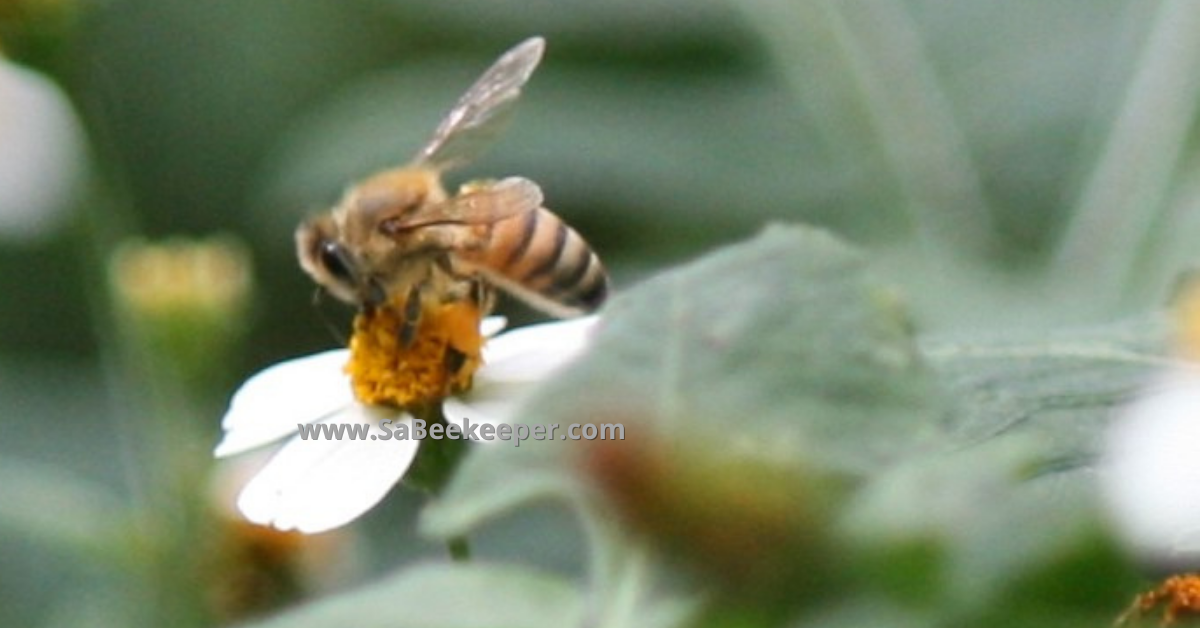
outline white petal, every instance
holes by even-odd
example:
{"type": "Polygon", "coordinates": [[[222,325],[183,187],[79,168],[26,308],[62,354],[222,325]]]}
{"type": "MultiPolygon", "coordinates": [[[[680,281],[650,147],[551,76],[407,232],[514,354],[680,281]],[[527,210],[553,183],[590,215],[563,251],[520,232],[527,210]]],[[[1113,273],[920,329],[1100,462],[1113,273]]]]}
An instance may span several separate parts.
{"type": "MultiPolygon", "coordinates": [[[[322,532],[345,524],[355,519],[379,502],[405,473],[416,456],[421,441],[411,439],[365,440],[302,440],[296,437],[284,445],[271,461],[246,485],[238,499],[238,508],[249,521],[286,530],[296,530],[307,533],[322,532]]],[[[332,418],[328,422],[370,425],[370,436],[379,437],[385,433],[379,426],[380,419],[389,418],[396,420],[388,431],[393,431],[402,421],[411,424],[411,417],[355,404],[350,410],[332,418]]]]}
{"type": "Polygon", "coordinates": [[[507,318],[503,316],[489,316],[482,320],[480,326],[480,333],[484,338],[489,338],[501,332],[507,325],[507,318]]]}
{"type": "Polygon", "coordinates": [[[526,381],[537,381],[545,378],[581,354],[587,348],[593,330],[599,319],[596,315],[564,321],[535,325],[508,331],[489,340],[483,348],[484,365],[477,374],[477,378],[499,382],[526,381]]]}
{"type": "Polygon", "coordinates": [[[288,361],[271,366],[248,379],[233,396],[229,409],[222,421],[225,434],[213,455],[221,457],[243,452],[269,443],[296,432],[298,424],[317,421],[354,403],[353,395],[348,376],[342,370],[348,359],[347,350],[334,350],[288,361]]]}
{"type": "Polygon", "coordinates": [[[1177,371],[1164,376],[1144,397],[1130,405],[1113,425],[1108,434],[1103,480],[1103,487],[1117,527],[1135,551],[1155,558],[1179,558],[1183,553],[1197,559],[1197,534],[1200,529],[1200,446],[1200,375],[1193,371],[1177,371]]]}
{"type": "Polygon", "coordinates": [[[85,149],[82,131],[67,99],[55,84],[38,73],[0,59],[0,234],[25,238],[40,236],[61,225],[73,196],[79,192],[84,173],[85,149]]]}
{"type": "Polygon", "coordinates": [[[480,397],[472,396],[466,399],[450,397],[443,401],[443,414],[448,423],[463,427],[465,421],[469,420],[472,424],[489,424],[512,423],[522,400],[518,398],[504,397],[480,397]]]}

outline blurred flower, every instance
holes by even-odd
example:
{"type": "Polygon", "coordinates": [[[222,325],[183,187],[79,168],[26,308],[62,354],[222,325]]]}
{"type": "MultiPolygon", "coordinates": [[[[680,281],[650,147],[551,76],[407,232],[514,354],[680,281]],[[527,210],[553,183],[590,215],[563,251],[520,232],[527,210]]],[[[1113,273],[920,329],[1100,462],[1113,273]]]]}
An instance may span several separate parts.
{"type": "Polygon", "coordinates": [[[598,440],[585,443],[585,455],[579,458],[580,469],[607,501],[605,510],[653,541],[653,545],[686,570],[703,574],[706,581],[716,584],[724,602],[764,612],[787,609],[814,599],[828,599],[844,581],[844,550],[834,532],[834,514],[844,499],[844,479],[792,462],[784,464],[739,452],[725,444],[690,435],[663,437],[648,429],[632,427],[649,421],[634,412],[608,412],[584,418],[597,422],[619,421],[631,427],[628,440],[598,440]]]}
{"type": "Polygon", "coordinates": [[[1139,398],[1123,410],[1107,434],[1104,472],[1104,488],[1114,522],[1131,549],[1141,557],[1164,565],[1200,564],[1200,368],[1181,366],[1158,375],[1154,384],[1145,390],[1139,398]]]}
{"type": "Polygon", "coordinates": [[[0,57],[0,237],[31,238],[46,234],[62,222],[66,211],[78,192],[83,178],[85,151],[83,133],[69,102],[59,88],[48,79],[33,71],[16,65],[0,57]]]}
{"type": "Polygon", "coordinates": [[[1176,352],[1181,359],[1157,374],[1137,398],[1122,410],[1107,433],[1102,467],[1104,492],[1114,524],[1132,551],[1140,557],[1163,567],[1174,568],[1200,565],[1200,361],[1200,282],[1192,280],[1182,287],[1175,303],[1176,325],[1176,352]]]}
{"type": "Polygon", "coordinates": [[[347,529],[320,535],[306,535],[296,532],[286,532],[248,522],[240,516],[235,506],[237,492],[265,461],[261,457],[247,456],[234,461],[225,461],[213,470],[210,493],[215,513],[210,529],[212,544],[203,547],[210,603],[214,612],[224,624],[267,613],[345,584],[361,569],[355,536],[347,529]]]}
{"type": "MultiPolygon", "coordinates": [[[[358,368],[352,358],[356,348],[353,340],[351,350],[335,350],[282,362],[254,375],[236,392],[222,424],[226,435],[213,453],[218,457],[233,455],[290,437],[257,475],[246,484],[237,501],[238,508],[249,521],[309,533],[328,530],[350,522],[379,502],[415,461],[420,440],[394,437],[398,429],[413,433],[414,417],[404,404],[363,403],[361,391],[349,373],[358,368]],[[327,438],[301,439],[299,424],[355,425],[366,438],[327,438]]],[[[458,415],[481,421],[505,421],[535,382],[546,377],[582,351],[596,318],[590,318],[536,325],[493,337],[482,347],[484,364],[473,376],[478,396],[463,390],[444,399],[444,407],[452,407],[458,415]]],[[[503,319],[489,317],[481,322],[478,332],[486,338],[502,329],[503,319]]],[[[356,323],[356,338],[364,332],[356,323]]]]}
{"type": "Polygon", "coordinates": [[[117,294],[126,305],[141,316],[167,318],[193,315],[217,318],[227,318],[240,312],[244,307],[252,286],[249,255],[244,246],[233,238],[217,236],[202,240],[175,239],[153,244],[140,241],[125,242],[114,254],[110,270],[111,279],[117,294]]]}
{"type": "Polygon", "coordinates": [[[139,240],[123,243],[112,256],[109,266],[109,281],[114,298],[133,334],[153,356],[164,358],[184,381],[201,388],[224,378],[227,371],[223,367],[245,328],[245,316],[253,285],[250,257],[244,246],[237,239],[218,236],[201,240],[174,239],[151,244],[139,240]]]}

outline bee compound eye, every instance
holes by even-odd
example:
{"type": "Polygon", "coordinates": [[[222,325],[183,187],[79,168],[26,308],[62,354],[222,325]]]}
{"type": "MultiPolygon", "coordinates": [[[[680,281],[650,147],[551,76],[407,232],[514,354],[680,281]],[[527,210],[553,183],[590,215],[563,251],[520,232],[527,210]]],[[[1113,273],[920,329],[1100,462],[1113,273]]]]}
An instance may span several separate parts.
{"type": "Polygon", "coordinates": [[[348,256],[342,246],[335,242],[326,240],[320,244],[319,253],[322,264],[333,277],[340,282],[353,283],[353,275],[348,256]]]}

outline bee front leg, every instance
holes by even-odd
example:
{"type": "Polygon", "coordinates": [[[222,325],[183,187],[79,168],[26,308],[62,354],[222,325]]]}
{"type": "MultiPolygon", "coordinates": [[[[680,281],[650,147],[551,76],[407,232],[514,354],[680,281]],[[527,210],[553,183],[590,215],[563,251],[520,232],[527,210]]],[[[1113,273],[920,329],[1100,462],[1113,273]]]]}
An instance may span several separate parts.
{"type": "Polygon", "coordinates": [[[415,341],[419,326],[422,309],[420,285],[414,285],[410,290],[405,302],[403,320],[399,332],[399,337],[403,348],[410,348],[415,341]]]}

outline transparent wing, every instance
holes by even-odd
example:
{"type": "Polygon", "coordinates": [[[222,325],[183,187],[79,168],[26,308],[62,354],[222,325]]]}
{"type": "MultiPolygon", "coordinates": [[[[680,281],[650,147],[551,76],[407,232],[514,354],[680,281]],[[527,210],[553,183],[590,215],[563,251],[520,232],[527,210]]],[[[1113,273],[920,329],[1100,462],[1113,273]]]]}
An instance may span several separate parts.
{"type": "Polygon", "coordinates": [[[417,214],[397,220],[387,226],[388,230],[398,231],[436,224],[458,223],[473,224],[490,223],[522,213],[539,209],[544,199],[538,184],[524,178],[512,177],[497,181],[471,184],[455,196],[443,202],[421,210],[417,214]]]}
{"type": "Polygon", "coordinates": [[[430,140],[414,159],[415,163],[443,170],[462,165],[476,157],[494,141],[509,120],[521,90],[540,61],[544,47],[544,40],[538,36],[526,40],[505,53],[470,87],[440,124],[430,140]]]}

